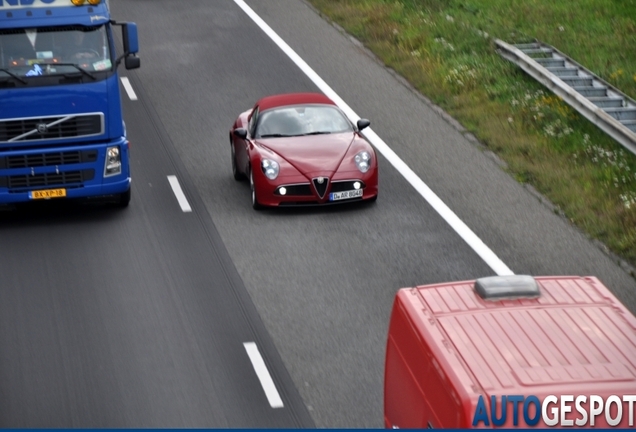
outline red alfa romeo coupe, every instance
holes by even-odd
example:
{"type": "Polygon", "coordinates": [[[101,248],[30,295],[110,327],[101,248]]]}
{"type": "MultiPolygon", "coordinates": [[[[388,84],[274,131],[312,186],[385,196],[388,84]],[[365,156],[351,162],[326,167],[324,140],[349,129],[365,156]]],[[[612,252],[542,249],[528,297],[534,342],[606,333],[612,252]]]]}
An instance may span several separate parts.
{"type": "Polygon", "coordinates": [[[233,175],[236,180],[248,179],[250,183],[252,206],[256,209],[266,206],[286,206],[321,205],[365,200],[374,201],[378,195],[378,164],[374,149],[359,132],[370,124],[369,120],[361,119],[354,125],[330,98],[318,93],[294,93],[264,97],[257,102],[253,108],[240,114],[230,131],[231,154],[233,175]]]}

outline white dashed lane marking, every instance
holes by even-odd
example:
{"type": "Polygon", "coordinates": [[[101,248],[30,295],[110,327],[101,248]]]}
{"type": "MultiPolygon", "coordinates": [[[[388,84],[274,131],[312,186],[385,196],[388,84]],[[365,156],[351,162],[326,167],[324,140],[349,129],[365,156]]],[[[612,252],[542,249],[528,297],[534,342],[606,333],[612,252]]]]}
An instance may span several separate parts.
{"type": "Polygon", "coordinates": [[[136,94],[128,78],[128,77],[123,76],[120,78],[122,83],[130,99],[134,101],[138,99],[136,94]]]}
{"type": "Polygon", "coordinates": [[[184,193],[183,192],[178,180],[175,175],[167,176],[169,182],[183,212],[191,212],[192,210],[190,206],[184,193]]]}
{"type": "Polygon", "coordinates": [[[258,377],[268,400],[272,408],[283,408],[283,402],[271,377],[257,346],[254,342],[245,342],[244,346],[255,370],[258,377]]]}

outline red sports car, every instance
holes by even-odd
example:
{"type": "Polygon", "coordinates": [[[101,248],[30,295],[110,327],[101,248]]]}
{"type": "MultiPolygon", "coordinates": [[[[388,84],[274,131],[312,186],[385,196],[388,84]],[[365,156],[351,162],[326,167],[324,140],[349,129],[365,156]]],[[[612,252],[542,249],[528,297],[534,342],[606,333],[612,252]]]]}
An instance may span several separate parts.
{"type": "Polygon", "coordinates": [[[365,200],[374,201],[378,195],[378,164],[374,148],[361,136],[360,131],[370,124],[368,120],[360,118],[355,126],[330,98],[318,93],[294,93],[264,97],[257,102],[253,108],[239,115],[230,132],[231,155],[233,175],[236,180],[249,179],[253,208],[258,209],[264,206],[284,206],[321,205],[365,200]]]}

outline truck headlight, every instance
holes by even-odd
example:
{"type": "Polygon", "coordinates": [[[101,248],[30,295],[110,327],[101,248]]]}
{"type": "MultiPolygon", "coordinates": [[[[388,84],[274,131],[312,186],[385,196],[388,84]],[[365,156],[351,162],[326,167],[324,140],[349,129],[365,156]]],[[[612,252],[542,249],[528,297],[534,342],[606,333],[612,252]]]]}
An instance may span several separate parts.
{"type": "Polygon", "coordinates": [[[120,150],[119,146],[114,146],[112,147],[108,147],[106,151],[106,155],[104,176],[106,177],[115,175],[120,174],[122,170],[121,163],[121,157],[120,150]]]}
{"type": "Polygon", "coordinates": [[[263,159],[261,163],[262,171],[268,179],[273,180],[278,176],[279,172],[279,165],[276,161],[267,159],[263,159]]]}
{"type": "Polygon", "coordinates": [[[366,151],[360,151],[354,158],[357,167],[362,173],[366,173],[369,170],[371,162],[371,155],[366,151]]]}

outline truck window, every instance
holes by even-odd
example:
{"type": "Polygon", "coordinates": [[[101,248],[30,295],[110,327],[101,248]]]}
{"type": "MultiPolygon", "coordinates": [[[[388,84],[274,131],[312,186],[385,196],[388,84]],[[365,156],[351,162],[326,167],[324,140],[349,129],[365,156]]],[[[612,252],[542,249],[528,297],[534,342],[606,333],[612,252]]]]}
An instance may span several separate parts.
{"type": "Polygon", "coordinates": [[[102,25],[93,27],[75,26],[65,26],[34,29],[8,29],[0,30],[0,68],[4,69],[6,74],[10,74],[21,77],[29,77],[57,75],[62,75],[77,72],[77,66],[91,72],[96,71],[111,70],[112,62],[106,27],[102,25]]]}

